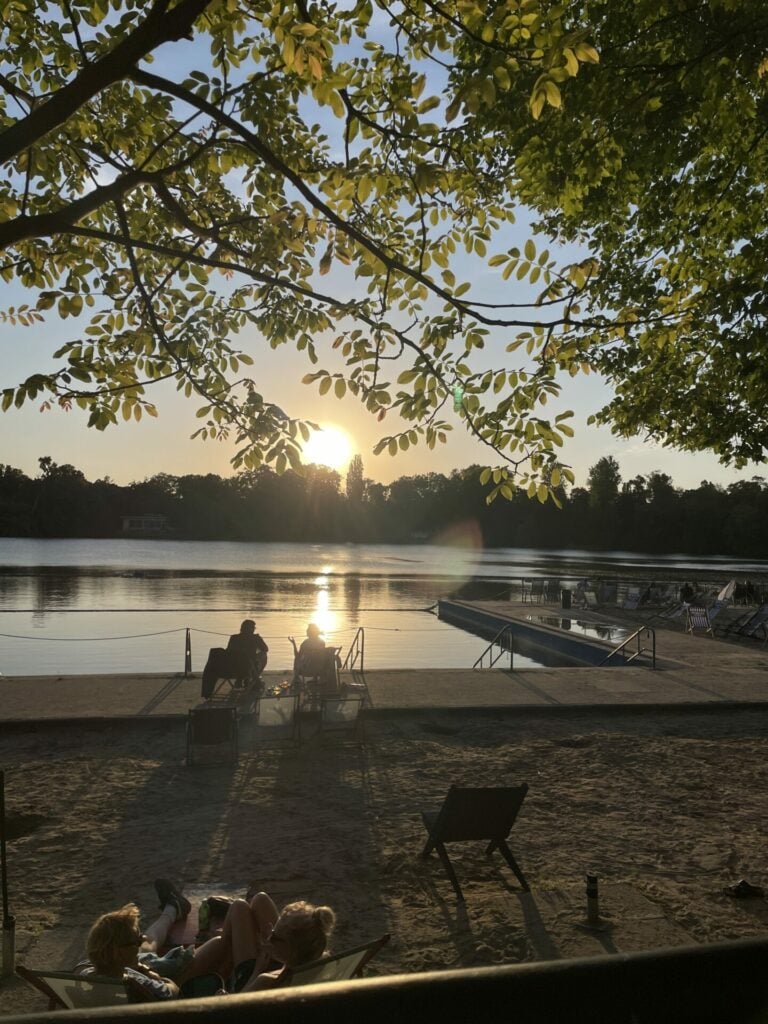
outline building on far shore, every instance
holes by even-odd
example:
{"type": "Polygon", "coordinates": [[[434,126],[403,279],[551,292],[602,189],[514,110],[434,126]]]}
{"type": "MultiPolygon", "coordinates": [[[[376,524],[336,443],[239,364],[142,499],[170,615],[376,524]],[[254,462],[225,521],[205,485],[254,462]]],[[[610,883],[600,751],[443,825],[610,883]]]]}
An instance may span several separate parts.
{"type": "Polygon", "coordinates": [[[155,538],[172,536],[173,532],[170,526],[167,514],[145,513],[143,514],[130,514],[122,516],[122,532],[125,537],[155,538]]]}

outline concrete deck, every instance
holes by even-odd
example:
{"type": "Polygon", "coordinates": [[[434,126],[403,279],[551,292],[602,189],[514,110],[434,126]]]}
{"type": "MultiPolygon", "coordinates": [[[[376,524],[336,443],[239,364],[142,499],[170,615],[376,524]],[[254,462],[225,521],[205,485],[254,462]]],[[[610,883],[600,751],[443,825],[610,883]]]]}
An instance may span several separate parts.
{"type": "MultiPolygon", "coordinates": [[[[471,669],[385,670],[368,669],[354,678],[366,684],[373,713],[427,709],[526,709],[595,707],[612,708],[690,706],[768,703],[768,648],[755,640],[734,641],[684,634],[680,623],[656,624],[658,669],[637,667],[529,669],[510,671],[498,668],[475,671],[471,669]]],[[[0,677],[0,723],[61,719],[180,716],[200,701],[200,675],[132,675],[0,677]]],[[[464,602],[470,606],[513,621],[531,614],[569,614],[552,607],[508,602],[464,602]]],[[[617,609],[602,611],[572,611],[570,615],[575,621],[639,625],[643,617],[617,609]]],[[[264,673],[267,685],[281,681],[285,673],[264,673]]]]}

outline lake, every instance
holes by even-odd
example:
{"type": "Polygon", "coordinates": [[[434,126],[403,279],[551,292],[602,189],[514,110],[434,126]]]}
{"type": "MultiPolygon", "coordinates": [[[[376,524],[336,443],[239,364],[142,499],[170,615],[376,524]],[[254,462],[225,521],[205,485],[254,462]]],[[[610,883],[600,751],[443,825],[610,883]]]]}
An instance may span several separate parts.
{"type": "Polygon", "coordinates": [[[43,540],[0,538],[0,673],[18,675],[183,671],[185,631],[191,629],[193,671],[201,671],[211,646],[222,646],[244,617],[254,618],[270,649],[269,670],[291,671],[292,651],[288,637],[302,638],[309,621],[319,624],[328,642],[347,650],[359,626],[365,628],[365,664],[371,668],[470,667],[486,646],[486,641],[439,621],[432,610],[438,598],[454,595],[469,598],[507,598],[518,593],[520,577],[574,580],[588,576],[657,580],[765,578],[768,562],[648,556],[628,552],[538,551],[531,549],[479,549],[426,545],[347,545],[115,540],[43,540]]]}

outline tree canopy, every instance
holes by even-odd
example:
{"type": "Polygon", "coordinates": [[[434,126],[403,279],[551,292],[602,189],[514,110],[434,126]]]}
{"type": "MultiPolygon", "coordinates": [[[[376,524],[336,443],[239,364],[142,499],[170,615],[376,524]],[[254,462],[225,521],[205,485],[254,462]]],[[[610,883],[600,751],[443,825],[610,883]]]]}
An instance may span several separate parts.
{"type": "Polygon", "coordinates": [[[32,291],[30,302],[2,311],[6,321],[37,325],[48,314],[73,319],[75,336],[55,353],[60,367],[2,389],[4,410],[32,400],[84,407],[94,428],[154,411],[151,386],[166,379],[198,402],[202,438],[234,437],[236,468],[297,466],[310,424],[277,407],[249,375],[254,337],[275,348],[291,344],[312,364],[304,380],[321,393],[352,394],[382,423],[381,451],[444,443],[450,434],[450,408],[489,450],[491,494],[513,495],[512,478],[543,501],[573,476],[559,456],[571,413],[545,410],[567,378],[596,367],[609,372],[617,396],[601,415],[626,434],[642,429],[681,447],[714,447],[725,460],[761,456],[765,402],[750,420],[763,391],[757,336],[762,300],[752,268],[761,263],[765,108],[765,18],[757,4],[727,0],[549,2],[545,0],[272,3],[245,0],[8,0],[0,15],[0,276],[32,291]],[[552,237],[585,241],[585,257],[563,263],[532,236],[520,247],[491,251],[523,204],[539,210],[552,237]],[[463,248],[499,276],[490,303],[456,273],[456,251],[463,248]]]}
{"type": "Polygon", "coordinates": [[[176,476],[164,473],[123,486],[108,479],[89,481],[76,467],[40,457],[40,474],[33,480],[17,469],[0,463],[0,536],[116,538],[135,535],[131,518],[163,520],[152,538],[261,542],[416,543],[473,544],[481,535],[484,548],[507,547],[672,553],[768,558],[768,535],[763,527],[768,510],[768,484],[759,476],[723,488],[704,481],[694,489],[677,488],[666,474],[656,472],[622,483],[618,464],[600,459],[589,471],[589,489],[560,490],[561,509],[529,501],[524,489],[517,488],[511,500],[487,504],[477,477],[481,467],[476,465],[444,475],[435,472],[398,478],[385,486],[365,478],[361,460],[355,462],[352,489],[348,473],[345,488],[337,471],[309,464],[300,475],[290,469],[280,476],[266,465],[225,478],[213,474],[176,476]]]}

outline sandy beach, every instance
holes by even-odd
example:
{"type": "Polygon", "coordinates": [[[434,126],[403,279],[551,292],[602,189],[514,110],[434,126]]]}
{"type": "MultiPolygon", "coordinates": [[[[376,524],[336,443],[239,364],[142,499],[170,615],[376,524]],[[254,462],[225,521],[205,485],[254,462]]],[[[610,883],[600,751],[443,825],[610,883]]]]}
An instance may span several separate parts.
{"type": "MultiPolygon", "coordinates": [[[[150,920],[156,904],[152,879],[167,874],[190,888],[239,893],[255,882],[282,903],[298,897],[331,904],[338,913],[336,950],[390,932],[392,939],[371,965],[371,974],[509,963],[746,937],[766,932],[768,905],[764,900],[735,901],[722,893],[723,886],[742,877],[768,884],[764,831],[768,794],[768,709],[604,713],[598,710],[564,715],[432,711],[374,721],[362,747],[340,736],[316,738],[300,746],[278,740],[255,748],[246,741],[237,766],[184,767],[184,734],[178,721],[77,725],[51,724],[4,732],[2,763],[6,772],[10,908],[17,917],[17,958],[28,965],[67,969],[78,959],[90,921],[100,912],[135,899],[150,920]],[[532,888],[526,896],[500,857],[485,861],[481,844],[460,844],[450,851],[467,900],[458,905],[437,857],[419,858],[425,836],[419,812],[438,807],[451,783],[471,785],[529,784],[530,791],[512,835],[512,847],[532,888]],[[600,878],[601,910],[612,926],[602,934],[584,932],[584,874],[590,870],[600,878]]],[[[0,1011],[5,1014],[44,1010],[45,999],[15,979],[0,985],[0,1011]]]]}

